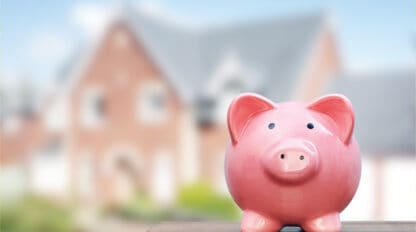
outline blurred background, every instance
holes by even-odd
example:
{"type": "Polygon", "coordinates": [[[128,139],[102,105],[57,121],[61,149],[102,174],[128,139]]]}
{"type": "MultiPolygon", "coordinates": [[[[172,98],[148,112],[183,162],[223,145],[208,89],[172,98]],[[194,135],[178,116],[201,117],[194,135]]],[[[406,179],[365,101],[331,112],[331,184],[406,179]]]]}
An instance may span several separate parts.
{"type": "Polygon", "coordinates": [[[231,99],[241,92],[256,92],[276,101],[298,100],[309,101],[325,93],[339,92],[350,98],[356,110],[356,137],[361,146],[363,166],[361,183],[353,201],[341,215],[342,220],[416,220],[415,56],[415,2],[409,1],[216,1],[203,2],[159,0],[151,1],[1,1],[1,123],[0,140],[1,154],[0,173],[1,231],[138,231],[153,222],[178,220],[239,220],[241,213],[230,198],[224,178],[223,165],[225,148],[229,141],[226,125],[226,111],[231,99]]]}

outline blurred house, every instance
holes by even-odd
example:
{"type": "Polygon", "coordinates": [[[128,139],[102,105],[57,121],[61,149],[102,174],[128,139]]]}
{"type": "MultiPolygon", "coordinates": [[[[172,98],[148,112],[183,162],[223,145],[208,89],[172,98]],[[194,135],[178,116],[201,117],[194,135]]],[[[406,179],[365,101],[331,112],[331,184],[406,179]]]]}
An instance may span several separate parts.
{"type": "Polygon", "coordinates": [[[362,178],[358,192],[352,203],[344,213],[344,217],[353,219],[364,218],[371,214],[373,219],[408,220],[416,220],[416,214],[416,156],[416,78],[414,69],[403,69],[399,70],[389,70],[370,73],[343,74],[338,78],[330,83],[327,91],[341,93],[347,96],[353,102],[356,118],[355,136],[360,145],[363,163],[362,172],[362,178]]]}
{"type": "Polygon", "coordinates": [[[164,203],[173,199],[176,187],[202,178],[226,192],[223,174],[224,149],[228,141],[225,122],[226,109],[232,97],[243,91],[256,91],[277,99],[288,99],[293,97],[307,99],[319,94],[326,80],[338,67],[337,55],[330,26],[323,15],[317,14],[298,17],[200,30],[179,27],[144,17],[138,13],[126,12],[115,20],[92,53],[86,65],[72,85],[71,96],[70,147],[75,169],[83,174],[85,169],[86,176],[72,178],[83,182],[92,198],[96,198],[95,192],[101,192],[100,197],[111,199],[127,198],[134,190],[141,189],[164,203]],[[272,89],[270,83],[275,83],[276,87],[272,89]],[[305,88],[313,83],[314,88],[305,88]]]}
{"type": "Polygon", "coordinates": [[[2,128],[0,137],[1,143],[0,145],[1,149],[0,163],[1,161],[1,173],[0,177],[1,185],[1,190],[11,195],[17,194],[19,195],[28,190],[28,185],[31,178],[29,170],[30,161],[32,153],[40,149],[41,144],[46,143],[47,136],[45,135],[46,131],[44,127],[39,122],[39,118],[26,115],[16,116],[7,120],[2,128]]]}
{"type": "MultiPolygon", "coordinates": [[[[34,122],[33,130],[42,135],[40,140],[33,140],[22,125],[11,133],[2,132],[2,172],[0,178],[2,192],[34,191],[62,198],[74,198],[81,202],[93,204],[121,203],[137,192],[148,194],[163,204],[172,204],[179,186],[202,180],[209,182],[219,191],[226,192],[223,165],[225,148],[229,141],[226,125],[226,111],[231,99],[239,93],[248,91],[260,93],[276,101],[295,100],[309,100],[324,93],[339,73],[340,63],[333,27],[325,14],[319,13],[206,28],[193,28],[157,19],[131,9],[124,9],[115,16],[104,33],[93,46],[79,50],[67,68],[68,72],[60,90],[42,110],[34,122]],[[25,187],[9,189],[11,178],[18,179],[25,187]],[[26,146],[24,142],[7,142],[10,138],[31,140],[34,145],[26,146]]],[[[365,131],[370,124],[360,123],[369,114],[375,115],[365,104],[367,97],[360,80],[350,86],[348,77],[339,77],[333,90],[343,92],[357,104],[358,139],[365,141],[363,147],[366,153],[379,155],[373,148],[382,148],[386,142],[365,131]]],[[[411,105],[402,105],[407,110],[414,110],[414,88],[413,97],[405,95],[391,96],[392,90],[382,101],[398,107],[404,99],[411,105]]],[[[402,148],[406,147],[406,158],[416,152],[400,142],[401,137],[391,135],[390,139],[393,145],[384,157],[402,152],[402,148]]],[[[394,125],[380,119],[380,128],[373,124],[368,128],[377,130],[377,136],[381,136],[383,125],[395,130],[394,125]]],[[[409,116],[401,125],[413,125],[403,136],[407,137],[414,132],[414,118],[409,116]]],[[[395,85],[388,80],[376,78],[385,87],[395,85]]],[[[372,101],[373,106],[382,107],[375,97],[372,101]]],[[[374,97],[382,92],[373,91],[374,97]]],[[[398,119],[384,118],[398,122],[398,119]]]]}
{"type": "MultiPolygon", "coordinates": [[[[69,68],[70,72],[62,90],[43,111],[38,126],[54,135],[29,151],[37,154],[30,157],[28,178],[33,191],[57,194],[73,193],[80,199],[88,201],[109,202],[127,199],[138,190],[149,194],[162,202],[171,203],[178,186],[201,179],[209,182],[222,191],[226,191],[223,169],[224,150],[228,140],[225,122],[227,106],[236,94],[246,91],[257,91],[276,100],[299,99],[310,99],[322,91],[326,82],[338,67],[339,61],[331,26],[324,14],[312,14],[283,19],[276,19],[204,29],[188,28],[154,19],[139,12],[124,9],[111,23],[96,44],[81,52],[76,62],[69,68]]],[[[7,148],[24,145],[20,143],[7,143],[7,148]]],[[[18,157],[11,153],[4,156],[18,157]]],[[[9,166],[7,161],[2,166],[9,166]]]]}

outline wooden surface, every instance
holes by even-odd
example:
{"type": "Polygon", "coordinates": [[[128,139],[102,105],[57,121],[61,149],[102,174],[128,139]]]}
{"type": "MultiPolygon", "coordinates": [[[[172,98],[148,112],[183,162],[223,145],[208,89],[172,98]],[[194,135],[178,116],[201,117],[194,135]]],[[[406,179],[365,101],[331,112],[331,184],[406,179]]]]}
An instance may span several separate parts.
{"type": "MultiPolygon", "coordinates": [[[[239,224],[237,223],[217,222],[219,223],[211,222],[170,222],[172,223],[167,222],[165,223],[161,223],[153,226],[147,231],[152,232],[239,232],[239,224]]],[[[342,232],[409,232],[416,232],[416,222],[342,222],[342,232]]],[[[281,232],[301,232],[302,230],[298,227],[285,227],[281,232]]]]}

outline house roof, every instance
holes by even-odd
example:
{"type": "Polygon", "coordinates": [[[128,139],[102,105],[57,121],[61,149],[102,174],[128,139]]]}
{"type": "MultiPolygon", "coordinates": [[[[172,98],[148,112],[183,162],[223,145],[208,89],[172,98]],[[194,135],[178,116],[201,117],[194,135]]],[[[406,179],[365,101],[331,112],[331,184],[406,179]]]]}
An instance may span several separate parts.
{"type": "Polygon", "coordinates": [[[414,155],[416,152],[415,144],[416,140],[416,119],[415,70],[399,70],[397,71],[391,71],[367,74],[344,74],[339,78],[335,79],[328,89],[328,92],[337,92],[343,94],[349,98],[354,106],[356,117],[356,123],[355,136],[363,152],[377,155],[388,154],[409,154],[414,155]]]}
{"type": "Polygon", "coordinates": [[[134,30],[140,42],[144,44],[152,58],[161,69],[164,74],[179,91],[179,95],[189,102],[194,102],[207,88],[213,74],[227,55],[234,54],[245,71],[250,70],[250,83],[244,91],[256,91],[274,100],[288,100],[294,88],[317,36],[325,22],[325,16],[322,12],[300,15],[284,19],[279,18],[249,23],[242,23],[199,29],[176,26],[169,23],[154,19],[130,9],[128,13],[124,13],[124,17],[134,30]]]}

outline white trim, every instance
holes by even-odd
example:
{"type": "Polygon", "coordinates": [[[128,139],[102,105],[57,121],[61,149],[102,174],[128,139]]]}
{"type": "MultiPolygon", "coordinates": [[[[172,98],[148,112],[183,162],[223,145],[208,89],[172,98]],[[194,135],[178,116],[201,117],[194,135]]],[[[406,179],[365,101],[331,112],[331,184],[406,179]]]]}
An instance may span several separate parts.
{"type": "Polygon", "coordinates": [[[96,157],[91,152],[85,151],[79,154],[79,158],[77,160],[77,171],[75,172],[76,176],[77,190],[79,194],[80,194],[82,198],[91,199],[93,198],[96,192],[96,167],[94,163],[96,157]]]}
{"type": "Polygon", "coordinates": [[[166,121],[170,115],[169,102],[167,90],[166,85],[160,81],[150,80],[152,81],[146,81],[140,84],[140,87],[137,94],[136,105],[136,115],[140,122],[148,124],[156,124],[166,122],[166,121]],[[155,100],[161,100],[161,107],[155,105],[155,100]],[[161,98],[159,99],[153,99],[155,98],[161,98]]]}
{"type": "Polygon", "coordinates": [[[176,189],[175,170],[174,160],[172,156],[174,154],[167,150],[159,150],[153,156],[152,173],[151,190],[153,199],[154,198],[163,205],[167,205],[173,202],[175,198],[176,189]]]}
{"type": "Polygon", "coordinates": [[[221,59],[218,63],[216,67],[213,71],[209,80],[208,85],[206,90],[208,95],[214,96],[223,91],[224,85],[229,81],[237,80],[244,86],[248,86],[252,89],[256,89],[262,84],[261,75],[253,69],[248,68],[249,65],[243,64],[237,52],[231,50],[226,52],[225,52],[221,59]]]}
{"type": "Polygon", "coordinates": [[[197,181],[200,176],[199,169],[200,171],[200,158],[198,150],[200,146],[199,137],[196,119],[196,115],[190,107],[185,107],[181,114],[180,139],[179,144],[180,152],[179,165],[180,167],[179,172],[181,184],[189,184],[197,181]]]}

